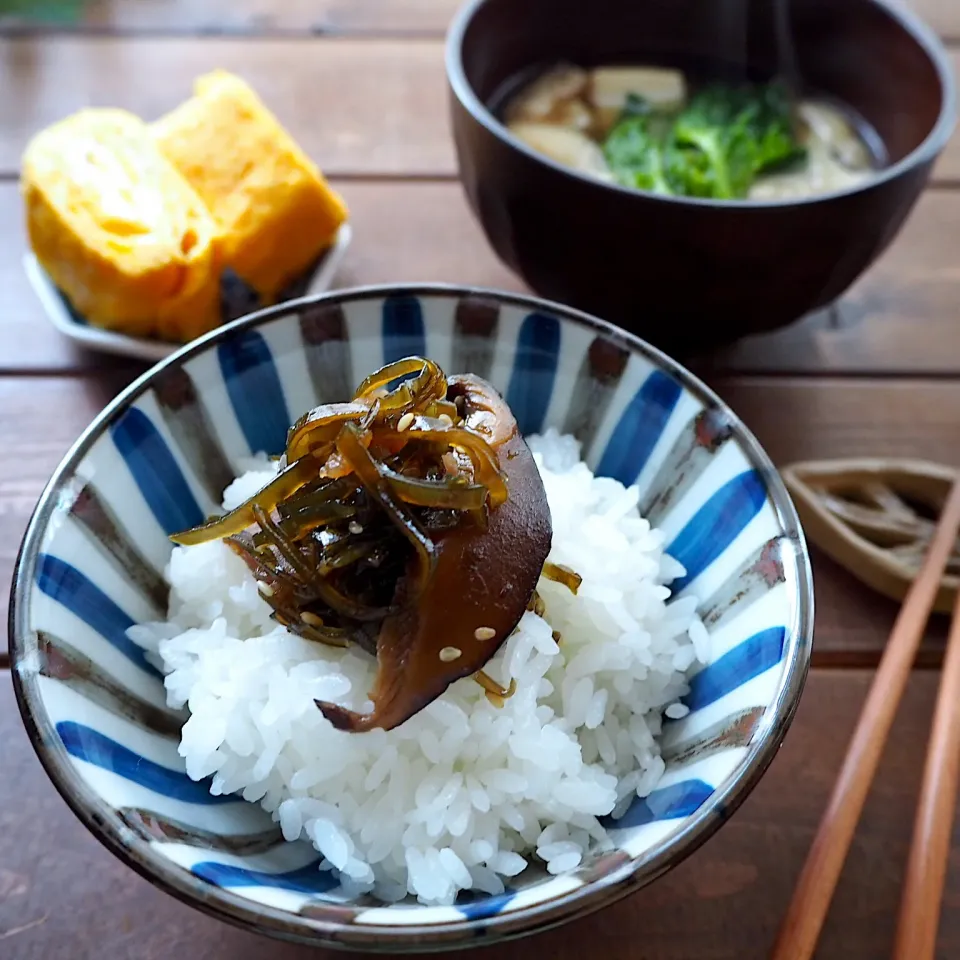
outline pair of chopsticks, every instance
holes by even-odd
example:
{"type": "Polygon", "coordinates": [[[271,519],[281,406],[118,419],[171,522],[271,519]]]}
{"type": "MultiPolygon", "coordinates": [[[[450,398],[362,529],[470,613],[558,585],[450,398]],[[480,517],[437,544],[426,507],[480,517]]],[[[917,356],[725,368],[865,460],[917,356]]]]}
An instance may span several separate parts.
{"type": "MultiPolygon", "coordinates": [[[[923,564],[899,612],[856,727],[841,770],[779,932],[769,960],[808,960],[813,954],[858,821],[918,649],[945,568],[960,531],[960,479],[950,491],[923,564]]],[[[934,956],[943,887],[951,838],[960,769],[960,595],[952,619],[916,815],[910,853],[902,893],[893,960],[931,960],[934,956]]]]}

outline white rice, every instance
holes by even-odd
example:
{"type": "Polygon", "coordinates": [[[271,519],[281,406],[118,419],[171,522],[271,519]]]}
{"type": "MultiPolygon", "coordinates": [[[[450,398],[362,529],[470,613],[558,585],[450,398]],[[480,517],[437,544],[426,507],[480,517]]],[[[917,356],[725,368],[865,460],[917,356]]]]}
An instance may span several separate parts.
{"type": "MultiPolygon", "coordinates": [[[[536,856],[553,875],[575,869],[588,851],[611,846],[598,817],[622,815],[634,797],[648,795],[665,771],[657,741],[663,715],[681,717],[688,668],[709,656],[709,637],[696,617],[694,598],[667,605],[668,582],[684,572],[663,550],[664,537],[638,515],[638,489],[591,475],[575,440],[552,431],[528,439],[543,477],[553,521],[551,560],[574,568],[584,579],[578,595],[541,578],[545,617],[529,612],[485,670],[505,687],[515,677],[518,688],[502,709],[491,705],[473,679],[461,680],[396,730],[352,734],[335,730],[313,703],[321,698],[363,711],[374,675],[375,661],[361,650],[339,650],[301,639],[276,624],[242,561],[220,542],[175,549],[167,568],[171,597],[168,621],[131,627],[130,637],[153,653],[164,672],[168,701],[172,707],[190,706],[179,749],[191,779],[212,775],[212,794],[238,793],[271,812],[287,840],[308,839],[326,860],[321,869],[336,869],[348,894],[371,891],[390,902],[411,894],[424,904],[450,904],[462,888],[497,893],[536,856]]],[[[224,492],[224,508],[235,506],[262,486],[274,472],[262,458],[224,492]]]]}

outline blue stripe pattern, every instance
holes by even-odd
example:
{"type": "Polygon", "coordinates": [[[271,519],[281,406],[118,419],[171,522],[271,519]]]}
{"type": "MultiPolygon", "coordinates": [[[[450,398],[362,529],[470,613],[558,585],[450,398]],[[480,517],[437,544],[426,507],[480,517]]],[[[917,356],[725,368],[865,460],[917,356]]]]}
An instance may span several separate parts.
{"type": "Polygon", "coordinates": [[[524,318],[519,331],[516,349],[516,356],[507,391],[507,402],[523,435],[541,431],[553,393],[560,352],[561,338],[560,324],[556,318],[540,313],[531,313],[524,318]]]}
{"type": "Polygon", "coordinates": [[[671,583],[671,591],[677,595],[725,552],[730,545],[760,510],[766,499],[766,487],[760,474],[755,470],[748,470],[730,480],[713,495],[688,522],[665,551],[684,566],[687,574],[671,583]]]}
{"type": "Polygon", "coordinates": [[[89,726],[71,721],[62,721],[56,725],[56,730],[67,752],[78,759],[88,762],[169,799],[197,805],[218,805],[228,803],[246,803],[238,795],[216,796],[209,793],[209,781],[195,782],[182,772],[173,770],[149,760],[89,726]]]}
{"type": "Polygon", "coordinates": [[[781,662],[785,650],[786,630],[782,625],[758,632],[732,649],[717,660],[707,665],[690,680],[690,692],[682,699],[692,712],[707,706],[737,689],[781,662]]]}
{"type": "Polygon", "coordinates": [[[654,791],[644,798],[637,798],[621,819],[614,819],[609,817],[601,818],[601,822],[608,828],[617,829],[642,826],[653,822],[681,818],[691,815],[714,793],[714,787],[700,779],[689,779],[654,791]]]}
{"type": "Polygon", "coordinates": [[[264,338],[257,331],[245,330],[217,345],[217,354],[221,370],[231,403],[251,453],[262,452],[275,455],[283,452],[291,423],[281,382],[272,355],[264,338]]]}
{"type": "Polygon", "coordinates": [[[524,435],[554,428],[575,432],[596,473],[629,485],[649,476],[642,509],[671,533],[667,550],[687,571],[670,592],[697,593],[703,611],[740,596],[737,614],[722,619],[725,640],[688,680],[687,716],[668,722],[676,749],[665,751],[666,777],[647,797],[630,796],[625,816],[601,818],[615,845],[600,857],[592,850],[568,882],[600,885],[635,867],[638,881],[649,879],[652,845],[665,843],[668,866],[683,857],[699,824],[709,832],[740,803],[758,751],[725,748],[748,742],[768,752],[784,731],[778,705],[796,695],[810,648],[805,597],[808,560],[798,548],[796,564],[778,565],[762,551],[772,537],[798,540],[788,510],[764,509],[765,502],[788,503],[777,477],[758,461],[753,443],[736,420],[706,403],[698,386],[655,354],[541,303],[409,288],[385,296],[345,294],[278,313],[245,329],[234,329],[143,388],[143,398],[113,410],[93,443],[66,465],[38,517],[39,528],[24,569],[35,570],[35,583],[16,622],[26,624],[21,649],[39,649],[40,672],[53,681],[32,680],[28,660],[19,672],[26,712],[50,733],[50,767],[82,808],[103,802],[112,812],[96,827],[115,849],[132,850],[147,872],[178,869],[188,898],[218,914],[231,913],[220,887],[246,899],[251,908],[290,904],[263,920],[268,928],[298,936],[318,919],[346,946],[365,948],[378,936],[391,937],[397,926],[420,923],[425,947],[449,947],[447,924],[458,918],[481,943],[497,929],[495,917],[552,907],[553,885],[538,864],[505,881],[503,894],[463,890],[450,910],[423,913],[413,896],[390,908],[368,895],[347,897],[337,873],[309,845],[285,843],[270,816],[238,795],[211,796],[211,778],[194,782],[163,731],[176,738],[183,715],[148,706],[164,697],[163,677],[128,635],[133,613],[147,612],[153,584],[98,551],[65,520],[84,477],[121,469],[123,486],[102,492],[102,510],[120,539],[147,536],[154,540],[202,522],[208,492],[215,498],[247,452],[281,453],[291,423],[305,411],[288,406],[305,388],[326,397],[331,363],[343,369],[335,399],[345,399],[353,376],[412,355],[431,356],[434,335],[446,338],[443,354],[453,358],[447,373],[471,372],[487,377],[507,401],[524,435]],[[70,637],[71,629],[99,648],[98,663],[86,665],[79,652],[49,646],[46,637],[70,637]],[[223,446],[225,473],[204,468],[200,442],[208,417],[210,441],[223,446]],[[389,909],[385,924],[375,927],[366,919],[368,907],[389,909]],[[188,843],[197,862],[189,868],[174,851],[188,843]],[[295,371],[304,371],[301,350],[307,350],[308,383],[292,384],[295,371]],[[262,825],[238,834],[238,819],[261,818],[262,825]],[[716,790],[731,784],[729,802],[720,804],[716,790]],[[96,687],[97,670],[109,677],[109,689],[96,687]],[[238,424],[221,438],[216,426],[238,424]],[[362,330],[346,320],[369,320],[362,330]]]}
{"type": "Polygon", "coordinates": [[[455,908],[468,920],[475,920],[488,918],[502,912],[506,907],[516,896],[516,891],[508,890],[502,894],[469,899],[464,898],[463,902],[458,900],[455,908]]]}
{"type": "Polygon", "coordinates": [[[287,890],[300,893],[319,894],[327,892],[339,884],[338,878],[330,870],[320,871],[319,867],[323,859],[318,859],[298,869],[282,873],[271,873],[210,861],[197,862],[191,869],[195,875],[219,887],[229,888],[246,887],[265,887],[287,890]]]}
{"type": "Polygon", "coordinates": [[[167,535],[192,527],[203,522],[204,516],[180,468],[159,431],[143,411],[131,406],[121,414],[111,426],[110,431],[114,443],[156,519],[167,535]]]}
{"type": "Polygon", "coordinates": [[[388,364],[409,356],[426,356],[426,339],[419,297],[402,295],[387,297],[383,303],[381,329],[384,364],[388,364]]]}
{"type": "Polygon", "coordinates": [[[162,676],[146,659],[144,650],[135,644],[127,637],[126,632],[135,622],[131,617],[75,567],[56,557],[48,554],[39,554],[37,562],[36,582],[40,590],[86,623],[130,661],[146,672],[158,678],[162,676]]]}
{"type": "Polygon", "coordinates": [[[607,444],[596,471],[596,475],[611,477],[629,487],[638,477],[660,437],[681,395],[680,383],[663,371],[652,371],[624,410],[607,444]]]}

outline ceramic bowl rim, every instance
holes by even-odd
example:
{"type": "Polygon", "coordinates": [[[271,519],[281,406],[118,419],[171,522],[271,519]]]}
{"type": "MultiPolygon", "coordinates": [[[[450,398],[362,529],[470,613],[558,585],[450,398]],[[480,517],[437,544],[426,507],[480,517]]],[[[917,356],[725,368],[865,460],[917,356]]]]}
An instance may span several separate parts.
{"type": "Polygon", "coordinates": [[[288,301],[228,323],[185,346],[141,375],[102,410],[67,452],[46,485],[30,519],[15,562],[8,623],[11,670],[17,702],[29,739],[52,783],[77,817],[113,854],[159,888],[206,913],[252,931],[295,942],[377,952],[404,952],[446,950],[513,939],[558,926],[612,903],[662,875],[700,847],[741,804],[771,763],[795,714],[809,668],[814,610],[811,562],[799,518],[784,483],[759,442],[726,403],[689,371],[645,341],[601,319],[543,298],[472,286],[415,283],[362,286],[288,301]],[[683,829],[655,845],[642,861],[628,860],[610,873],[549,900],[486,917],[431,924],[391,925],[324,920],[260,904],[208,883],[150,849],[150,843],[119,823],[113,810],[86,785],[61,748],[39,695],[35,665],[28,660],[28,633],[23,618],[34,577],[36,558],[60,489],[117,414],[150,389],[159,375],[242,331],[258,327],[316,305],[380,300],[392,294],[449,299],[471,297],[492,299],[504,306],[550,313],[562,320],[601,334],[673,375],[695,398],[730,417],[738,443],[761,472],[779,523],[794,549],[798,582],[796,631],[791,631],[777,690],[740,765],[687,821],[683,829]]]}
{"type": "Polygon", "coordinates": [[[878,171],[864,182],[825,193],[808,196],[764,199],[734,200],[661,195],[594,178],[557,162],[534,150],[513,134],[486,106],[467,79],[462,57],[464,37],[476,14],[490,0],[466,0],[455,14],[447,33],[444,56],[447,79],[451,92],[472,118],[499,140],[529,159],[580,183],[660,204],[749,211],[777,208],[810,206],[865,192],[897,179],[911,170],[933,160],[942,152],[953,133],[957,120],[957,86],[947,49],[933,29],[913,10],[899,5],[895,0],[865,0],[883,11],[920,46],[937,75],[942,93],[941,107],[936,121],[922,142],[901,160],[878,171]]]}

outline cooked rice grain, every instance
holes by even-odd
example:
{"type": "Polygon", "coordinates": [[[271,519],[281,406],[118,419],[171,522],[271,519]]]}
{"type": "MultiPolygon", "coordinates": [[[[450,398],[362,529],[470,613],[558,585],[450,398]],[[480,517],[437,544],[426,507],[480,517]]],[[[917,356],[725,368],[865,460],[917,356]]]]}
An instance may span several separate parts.
{"type": "MultiPolygon", "coordinates": [[[[544,481],[555,531],[549,560],[571,567],[584,579],[578,595],[542,577],[538,586],[545,616],[529,611],[485,671],[500,685],[517,680],[517,692],[498,709],[472,679],[461,680],[398,729],[357,734],[336,731],[316,708],[316,698],[357,710],[367,709],[375,663],[359,649],[332,649],[294,636],[276,624],[243,562],[220,542],[174,549],[166,572],[172,588],[169,621],[132,627],[130,635],[161,662],[170,706],[191,706],[179,743],[188,774],[195,779],[212,776],[212,794],[239,793],[272,813],[286,840],[307,839],[321,853],[349,894],[371,891],[391,902],[410,894],[425,904],[450,904],[462,888],[495,894],[536,855],[554,875],[576,868],[588,851],[611,846],[599,817],[625,812],[634,797],[649,794],[665,771],[657,743],[663,716],[682,717],[687,668],[709,657],[709,636],[695,616],[693,600],[666,606],[669,581],[683,574],[679,563],[663,554],[664,537],[638,515],[638,489],[591,474],[574,439],[551,431],[528,439],[544,481]]],[[[236,506],[273,476],[274,466],[262,457],[224,491],[224,508],[236,506]]]]}

